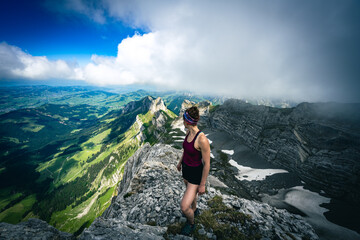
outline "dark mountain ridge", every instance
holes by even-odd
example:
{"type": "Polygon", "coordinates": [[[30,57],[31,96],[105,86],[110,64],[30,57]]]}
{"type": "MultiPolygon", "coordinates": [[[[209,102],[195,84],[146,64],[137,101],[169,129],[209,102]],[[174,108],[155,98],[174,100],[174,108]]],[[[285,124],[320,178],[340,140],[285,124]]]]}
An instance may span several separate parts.
{"type": "Polygon", "coordinates": [[[331,196],[337,198],[341,198],[354,203],[360,202],[360,163],[359,159],[360,153],[360,104],[324,103],[302,103],[293,108],[283,109],[253,105],[234,99],[230,99],[210,113],[209,122],[211,127],[224,130],[247,145],[254,151],[269,161],[286,169],[297,172],[302,179],[323,190],[331,196]]]}

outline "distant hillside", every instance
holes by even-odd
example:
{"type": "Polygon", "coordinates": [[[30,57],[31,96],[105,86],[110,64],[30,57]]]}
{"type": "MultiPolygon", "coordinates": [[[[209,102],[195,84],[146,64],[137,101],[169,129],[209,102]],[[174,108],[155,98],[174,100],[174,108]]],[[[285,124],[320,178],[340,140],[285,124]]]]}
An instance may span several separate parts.
{"type": "Polygon", "coordinates": [[[86,104],[99,107],[105,107],[109,109],[118,109],[131,101],[139,100],[149,94],[147,91],[141,90],[119,94],[109,92],[104,89],[96,87],[82,87],[76,86],[62,87],[40,86],[22,86],[18,87],[0,87],[0,113],[4,113],[19,109],[30,108],[35,108],[45,104],[66,104],[73,105],[86,104]]]}

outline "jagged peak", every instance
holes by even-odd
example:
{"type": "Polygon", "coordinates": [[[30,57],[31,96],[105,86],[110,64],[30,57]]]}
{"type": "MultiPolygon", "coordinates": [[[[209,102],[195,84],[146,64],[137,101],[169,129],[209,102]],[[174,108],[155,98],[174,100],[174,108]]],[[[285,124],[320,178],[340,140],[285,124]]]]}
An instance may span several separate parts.
{"type": "Polygon", "coordinates": [[[155,99],[154,98],[150,96],[147,96],[141,99],[141,100],[129,102],[129,103],[124,106],[122,113],[124,114],[136,111],[146,112],[150,111],[154,114],[156,112],[160,110],[166,111],[167,109],[162,99],[159,97],[155,99]]]}
{"type": "Polygon", "coordinates": [[[161,110],[166,111],[167,109],[167,108],[164,103],[162,99],[159,97],[157,98],[153,100],[152,100],[151,104],[149,108],[149,110],[153,113],[157,112],[161,110]]]}
{"type": "Polygon", "coordinates": [[[209,108],[212,104],[211,102],[207,100],[196,103],[192,101],[185,99],[182,104],[179,116],[181,116],[187,108],[194,106],[198,107],[201,116],[202,115],[207,114],[209,108]]]}

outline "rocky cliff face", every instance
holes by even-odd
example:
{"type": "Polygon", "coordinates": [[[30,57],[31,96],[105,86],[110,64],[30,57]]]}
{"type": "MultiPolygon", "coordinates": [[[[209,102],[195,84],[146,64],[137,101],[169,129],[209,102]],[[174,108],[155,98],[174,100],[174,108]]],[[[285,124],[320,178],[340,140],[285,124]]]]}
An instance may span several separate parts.
{"type": "Polygon", "coordinates": [[[360,153],[360,104],[349,104],[321,103],[317,104],[303,103],[294,108],[282,109],[263,106],[256,106],[232,99],[227,101],[210,114],[209,123],[212,128],[224,130],[247,145],[253,150],[269,161],[299,174],[302,179],[325,191],[333,197],[342,198],[355,202],[360,202],[360,163],[359,159],[360,153]]]}
{"type": "Polygon", "coordinates": [[[162,99],[159,97],[155,99],[149,96],[148,96],[139,101],[133,101],[127,104],[123,109],[123,113],[129,113],[137,111],[143,112],[150,111],[154,114],[154,113],[158,111],[163,110],[165,111],[167,109],[162,99]]]}
{"type": "Polygon", "coordinates": [[[152,99],[151,106],[150,104],[149,111],[151,111],[153,113],[159,112],[161,110],[166,111],[167,109],[163,101],[159,96],[158,98],[154,99],[152,99]]]}
{"type": "Polygon", "coordinates": [[[168,110],[163,101],[160,97],[155,99],[149,96],[147,96],[141,100],[128,103],[123,109],[122,112],[123,114],[144,113],[142,114],[149,113],[145,119],[141,119],[138,114],[136,117],[136,120],[133,125],[135,130],[139,133],[135,137],[140,141],[138,142],[143,142],[147,140],[151,142],[156,140],[161,141],[164,136],[166,122],[170,120],[166,113],[168,113],[168,110]],[[155,137],[152,139],[148,139],[148,137],[152,138],[153,135],[155,137]],[[147,121],[151,120],[150,123],[147,121]]]}
{"type": "Polygon", "coordinates": [[[209,107],[212,105],[210,101],[206,101],[200,102],[196,104],[197,103],[188,100],[184,100],[184,102],[182,103],[179,116],[183,116],[182,115],[186,109],[191,107],[193,106],[197,106],[199,110],[200,115],[207,115],[209,112],[209,107]]]}
{"type": "Polygon", "coordinates": [[[179,128],[179,129],[183,128],[183,115],[186,109],[191,107],[193,106],[197,106],[199,110],[200,118],[200,120],[198,124],[200,126],[205,125],[209,122],[208,115],[209,117],[210,108],[212,105],[210,101],[205,101],[197,103],[188,100],[184,100],[181,106],[180,112],[178,117],[172,124],[173,128],[179,128]]]}
{"type": "Polygon", "coordinates": [[[20,223],[16,225],[5,223],[0,223],[0,239],[7,239],[11,240],[20,239],[24,239],[41,240],[45,239],[72,240],[77,239],[72,234],[68,233],[61,232],[44,221],[37,219],[31,219],[27,221],[20,223]]]}

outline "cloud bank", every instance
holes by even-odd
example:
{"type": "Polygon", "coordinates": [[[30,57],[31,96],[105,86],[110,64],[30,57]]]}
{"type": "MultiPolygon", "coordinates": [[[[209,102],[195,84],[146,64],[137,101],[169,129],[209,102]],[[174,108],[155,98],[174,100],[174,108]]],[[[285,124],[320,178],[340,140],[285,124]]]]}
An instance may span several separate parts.
{"type": "Polygon", "coordinates": [[[80,80],[84,79],[82,76],[82,70],[75,65],[77,64],[71,64],[67,62],[62,60],[52,61],[48,60],[46,56],[33,56],[25,52],[19,48],[15,46],[11,46],[4,42],[0,43],[0,79],[25,79],[36,80],[59,79],[76,79],[80,80]]]}
{"type": "Polygon", "coordinates": [[[0,69],[0,75],[21,76],[29,78],[44,78],[62,74],[63,78],[83,80],[98,85],[151,84],[166,88],[189,90],[202,93],[224,94],[230,96],[247,98],[252,97],[283,98],[301,101],[360,101],[358,94],[360,87],[359,79],[360,71],[358,65],[360,54],[358,43],[360,39],[359,26],[360,14],[356,12],[356,1],[287,1],[283,0],[267,1],[120,1],[104,0],[100,1],[64,0],[56,7],[60,12],[72,11],[87,16],[99,24],[115,19],[126,23],[131,26],[144,29],[149,33],[126,38],[119,43],[117,57],[98,56],[93,55],[89,64],[81,69],[72,66],[60,60],[52,62],[43,57],[33,57],[12,46],[4,45],[14,53],[0,69]]]}

